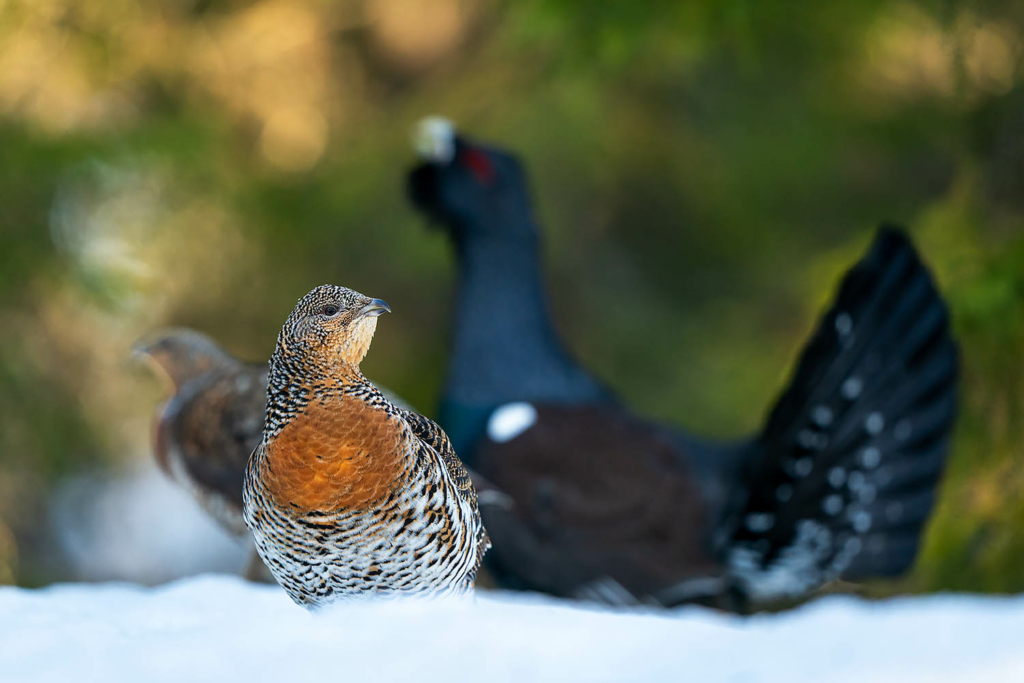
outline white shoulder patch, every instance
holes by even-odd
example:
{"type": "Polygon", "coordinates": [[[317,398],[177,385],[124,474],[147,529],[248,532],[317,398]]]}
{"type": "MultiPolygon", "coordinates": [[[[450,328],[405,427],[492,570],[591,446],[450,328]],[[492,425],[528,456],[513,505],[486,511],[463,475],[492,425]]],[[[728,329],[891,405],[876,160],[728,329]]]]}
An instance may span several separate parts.
{"type": "Polygon", "coordinates": [[[524,402],[516,402],[503,405],[496,409],[489,418],[487,429],[488,436],[493,441],[499,443],[505,443],[515,438],[527,430],[537,421],[537,411],[531,404],[524,402]]]}

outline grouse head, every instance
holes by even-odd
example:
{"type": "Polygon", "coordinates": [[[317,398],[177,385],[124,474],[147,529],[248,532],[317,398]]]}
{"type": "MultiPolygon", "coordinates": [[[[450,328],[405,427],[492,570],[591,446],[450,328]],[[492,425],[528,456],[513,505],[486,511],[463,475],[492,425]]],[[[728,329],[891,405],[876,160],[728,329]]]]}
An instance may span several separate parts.
{"type": "Polygon", "coordinates": [[[279,365],[296,366],[292,369],[317,369],[329,371],[341,363],[356,368],[367,353],[377,325],[377,317],[391,310],[384,301],[368,297],[345,287],[330,285],[322,285],[312,290],[299,301],[283,326],[277,341],[277,347],[271,360],[272,369],[279,365]]]}
{"type": "Polygon", "coordinates": [[[157,371],[168,378],[176,391],[192,380],[215,370],[233,367],[237,362],[209,337],[197,331],[181,328],[160,331],[137,341],[132,348],[135,357],[147,362],[157,371]]]}
{"type": "Polygon", "coordinates": [[[445,227],[458,245],[475,240],[500,240],[534,243],[538,237],[533,219],[525,172],[521,163],[514,155],[499,149],[478,144],[457,133],[452,123],[439,117],[431,117],[421,121],[416,128],[414,142],[421,161],[408,175],[408,190],[412,203],[430,218],[445,227]]]}

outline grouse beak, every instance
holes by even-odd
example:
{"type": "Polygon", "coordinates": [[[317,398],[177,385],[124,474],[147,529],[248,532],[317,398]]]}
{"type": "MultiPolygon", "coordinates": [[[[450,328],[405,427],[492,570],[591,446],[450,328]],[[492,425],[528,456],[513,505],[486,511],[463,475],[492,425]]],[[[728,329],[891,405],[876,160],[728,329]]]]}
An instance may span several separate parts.
{"type": "Polygon", "coordinates": [[[135,362],[165,371],[163,360],[166,357],[162,350],[163,339],[155,339],[151,337],[147,337],[136,341],[131,347],[130,352],[132,360],[135,362]]]}
{"type": "Polygon", "coordinates": [[[374,298],[358,312],[357,317],[369,316],[374,317],[391,312],[389,305],[384,301],[380,299],[374,298]]]}
{"type": "Polygon", "coordinates": [[[168,356],[163,345],[163,340],[150,337],[136,341],[131,348],[131,358],[133,362],[147,367],[159,376],[166,377],[177,392],[178,385],[170,369],[174,360],[168,356]]]}
{"type": "Polygon", "coordinates": [[[144,362],[148,359],[152,357],[152,345],[145,340],[139,340],[132,344],[130,351],[133,359],[140,362],[144,362]]]}

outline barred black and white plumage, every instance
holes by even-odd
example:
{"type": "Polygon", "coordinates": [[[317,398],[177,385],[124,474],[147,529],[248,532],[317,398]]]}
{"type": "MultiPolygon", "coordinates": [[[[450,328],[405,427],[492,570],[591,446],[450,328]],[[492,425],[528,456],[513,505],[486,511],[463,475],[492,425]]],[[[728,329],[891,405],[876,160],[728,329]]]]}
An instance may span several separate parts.
{"type": "Polygon", "coordinates": [[[779,399],[744,463],[720,528],[719,544],[738,583],[751,598],[795,597],[829,580],[895,576],[907,569],[914,560],[944,466],[957,405],[958,349],[949,329],[949,315],[929,273],[904,233],[887,225],[879,231],[868,253],[844,278],[834,302],[804,350],[789,386],[779,399]]]}
{"type": "Polygon", "coordinates": [[[359,364],[368,349],[379,314],[388,310],[384,303],[340,287],[322,285],[301,300],[281,331],[271,364],[265,436],[249,461],[244,485],[245,521],[253,532],[258,552],[277,580],[297,603],[313,607],[341,597],[363,594],[455,594],[470,591],[488,542],[469,477],[440,427],[425,418],[393,404],[360,374],[359,364]]]}

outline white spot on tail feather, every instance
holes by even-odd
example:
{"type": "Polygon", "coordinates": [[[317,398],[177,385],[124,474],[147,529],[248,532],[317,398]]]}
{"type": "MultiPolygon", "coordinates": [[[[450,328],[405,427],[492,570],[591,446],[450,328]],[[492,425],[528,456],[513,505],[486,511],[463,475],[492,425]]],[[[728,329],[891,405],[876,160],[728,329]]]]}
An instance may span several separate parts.
{"type": "Polygon", "coordinates": [[[531,404],[524,402],[516,402],[504,405],[496,409],[492,414],[488,422],[487,431],[489,438],[493,441],[499,443],[505,443],[515,438],[527,430],[537,421],[537,411],[531,404]]]}
{"type": "Polygon", "coordinates": [[[884,416],[879,412],[872,412],[867,417],[865,421],[865,428],[870,435],[877,435],[883,430],[885,423],[884,416]]]}
{"type": "Polygon", "coordinates": [[[846,470],[842,467],[837,466],[830,470],[828,476],[828,481],[833,488],[838,488],[842,487],[846,480],[846,470]]]}
{"type": "Polygon", "coordinates": [[[845,312],[840,312],[835,319],[835,327],[840,336],[844,337],[850,333],[853,326],[853,322],[851,316],[845,312]]]}
{"type": "Polygon", "coordinates": [[[770,513],[752,513],[746,516],[746,526],[751,532],[758,533],[768,532],[774,525],[775,521],[775,514],[770,513]]]}
{"type": "Polygon", "coordinates": [[[813,468],[813,462],[812,458],[808,456],[799,459],[795,462],[793,467],[794,473],[797,477],[805,477],[810,474],[813,468]]]}
{"type": "Polygon", "coordinates": [[[827,406],[821,405],[814,408],[812,412],[812,418],[816,424],[822,427],[826,427],[831,424],[833,417],[833,411],[827,406]]]}
{"type": "Polygon", "coordinates": [[[861,540],[857,537],[851,537],[845,541],[833,560],[831,568],[833,572],[837,575],[841,574],[849,565],[852,560],[861,550],[863,545],[861,540]]]}
{"type": "Polygon", "coordinates": [[[848,400],[854,400],[859,396],[863,388],[863,382],[858,376],[852,376],[844,381],[841,387],[841,395],[848,400]]]}
{"type": "Polygon", "coordinates": [[[823,509],[825,513],[832,516],[836,516],[842,511],[843,505],[842,498],[838,495],[835,494],[827,496],[823,503],[823,509]]]}
{"type": "Polygon", "coordinates": [[[775,559],[767,566],[763,565],[765,549],[749,544],[736,545],[730,553],[728,562],[731,574],[740,582],[749,596],[756,601],[768,600],[788,596],[799,596],[836,576],[841,569],[831,572],[822,569],[821,564],[827,561],[832,552],[832,534],[824,525],[813,520],[801,520],[796,527],[795,537],[789,545],[781,550],[775,559]]]}
{"type": "Polygon", "coordinates": [[[868,469],[873,469],[879,465],[881,458],[881,454],[878,448],[872,446],[872,447],[865,448],[861,455],[861,462],[864,467],[868,469]]]}

